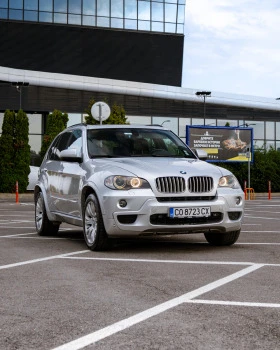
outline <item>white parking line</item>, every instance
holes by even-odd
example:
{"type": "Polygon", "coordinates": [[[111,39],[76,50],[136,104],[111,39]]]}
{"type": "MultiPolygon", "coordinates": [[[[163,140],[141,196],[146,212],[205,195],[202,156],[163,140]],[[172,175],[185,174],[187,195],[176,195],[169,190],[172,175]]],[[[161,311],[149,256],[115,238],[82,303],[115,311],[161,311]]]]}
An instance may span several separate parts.
{"type": "Polygon", "coordinates": [[[240,243],[235,243],[235,245],[266,245],[270,246],[270,245],[274,246],[276,245],[280,245],[280,243],[277,242],[277,243],[270,242],[272,243],[262,242],[238,242],[240,243]]]}
{"type": "Polygon", "coordinates": [[[50,260],[67,256],[78,254],[88,253],[88,250],[81,250],[83,251],[78,251],[70,253],[63,254],[51,256],[43,258],[41,258],[25,261],[22,262],[5,265],[0,266],[0,270],[5,269],[14,268],[12,267],[17,267],[29,264],[50,260]]]}
{"type": "Polygon", "coordinates": [[[34,226],[30,227],[26,226],[22,227],[16,226],[9,226],[11,225],[7,226],[2,226],[0,223],[0,230],[1,228],[12,229],[34,229],[34,226]]]}
{"type": "MultiPolygon", "coordinates": [[[[231,262],[225,261],[215,261],[183,260],[170,260],[148,259],[143,259],[121,258],[104,258],[90,257],[86,257],[80,256],[82,257],[68,256],[57,257],[60,259],[83,260],[88,260],[111,261],[132,262],[157,263],[188,264],[192,264],[215,265],[227,265],[248,266],[246,265],[252,266],[256,264],[252,262],[243,262],[235,261],[231,262]]],[[[261,263],[262,266],[273,266],[280,267],[280,264],[261,263]]],[[[268,243],[263,243],[266,244],[268,243]]]]}
{"type": "Polygon", "coordinates": [[[271,217],[273,218],[265,217],[257,217],[251,216],[247,214],[248,215],[245,214],[244,216],[247,218],[261,219],[270,220],[275,220],[279,221],[280,219],[280,218],[275,218],[271,217]]]}
{"type": "Polygon", "coordinates": [[[233,281],[250,273],[259,269],[264,266],[261,264],[255,264],[242,270],[208,284],[193,291],[187,293],[179,297],[175,298],[151,308],[137,314],[128,318],[115,323],[109,326],[99,330],[80,338],[55,348],[52,350],[78,350],[90,345],[110,336],[126,329],[130,327],[146,320],[152,317],[160,314],[168,310],[178,306],[195,298],[199,296],[215,289],[233,281]]]}
{"type": "Polygon", "coordinates": [[[203,304],[216,305],[235,306],[240,306],[257,307],[276,308],[280,308],[280,304],[272,303],[258,303],[246,302],[226,301],[206,300],[194,299],[196,300],[190,300],[186,302],[188,303],[203,304]]]}
{"type": "Polygon", "coordinates": [[[23,214],[18,213],[14,214],[0,214],[0,217],[7,217],[12,216],[10,217],[15,217],[15,215],[18,217],[22,217],[20,216],[24,217],[28,216],[26,214],[26,212],[23,214]]]}
{"type": "MultiPolygon", "coordinates": [[[[110,261],[132,262],[157,263],[161,263],[186,264],[196,264],[217,265],[238,265],[245,266],[249,265],[251,266],[256,264],[252,262],[240,262],[236,261],[232,262],[224,261],[214,261],[184,260],[171,260],[149,259],[145,259],[123,258],[106,258],[88,257],[62,256],[61,257],[57,257],[59,258],[77,260],[89,260],[110,261]]],[[[267,265],[262,263],[262,266],[267,265]]]]}
{"type": "Polygon", "coordinates": [[[247,226],[245,225],[250,226],[261,226],[261,224],[252,224],[254,223],[250,224],[242,223],[242,226],[247,226]]]}
{"type": "Polygon", "coordinates": [[[34,220],[10,220],[12,219],[8,220],[2,220],[4,219],[0,220],[0,224],[3,224],[1,223],[5,224],[10,223],[14,224],[29,223],[34,223],[34,220]]]}
{"type": "Polygon", "coordinates": [[[254,230],[243,230],[240,232],[252,232],[250,233],[254,232],[253,233],[257,232],[266,233],[280,233],[280,231],[278,230],[265,230],[267,231],[262,230],[258,231],[254,230]]]}
{"type": "Polygon", "coordinates": [[[26,233],[16,234],[10,235],[0,236],[0,238],[12,238],[25,235],[34,235],[38,234],[35,232],[31,232],[33,233],[26,233]]]}

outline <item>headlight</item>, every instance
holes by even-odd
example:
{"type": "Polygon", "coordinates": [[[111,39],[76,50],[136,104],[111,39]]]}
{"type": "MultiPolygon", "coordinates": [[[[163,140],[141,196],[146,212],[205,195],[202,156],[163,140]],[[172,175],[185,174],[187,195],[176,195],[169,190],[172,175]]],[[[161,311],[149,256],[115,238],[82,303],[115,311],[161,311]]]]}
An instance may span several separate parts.
{"type": "Polygon", "coordinates": [[[227,175],[229,176],[224,176],[219,179],[219,184],[218,182],[219,187],[229,187],[235,189],[241,188],[240,187],[240,185],[238,181],[234,175],[227,175]]]}
{"type": "Polygon", "coordinates": [[[146,188],[150,188],[150,186],[148,182],[144,179],[137,177],[124,176],[118,175],[114,175],[116,176],[110,176],[105,179],[104,183],[108,188],[120,190],[138,189],[141,188],[141,189],[146,188]]]}

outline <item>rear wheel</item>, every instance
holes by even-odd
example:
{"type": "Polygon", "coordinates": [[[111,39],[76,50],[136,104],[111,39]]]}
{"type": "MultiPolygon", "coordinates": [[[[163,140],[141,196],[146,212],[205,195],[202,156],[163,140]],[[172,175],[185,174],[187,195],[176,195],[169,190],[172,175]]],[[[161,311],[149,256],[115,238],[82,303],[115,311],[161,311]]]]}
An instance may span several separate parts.
{"type": "Polygon", "coordinates": [[[35,202],[35,224],[38,235],[44,236],[47,235],[52,235],[57,233],[59,229],[60,224],[56,222],[55,223],[49,220],[46,212],[44,200],[42,192],[39,192],[36,197],[35,202]]]}
{"type": "Polygon", "coordinates": [[[228,246],[234,244],[237,240],[240,234],[240,230],[236,230],[238,231],[225,232],[225,233],[214,232],[210,232],[204,233],[204,235],[209,244],[216,246],[228,246]]]}
{"type": "Polygon", "coordinates": [[[110,244],[104,225],[102,216],[98,200],[94,194],[90,194],[87,198],[85,203],[85,207],[83,216],[84,234],[84,238],[88,248],[94,251],[100,251],[105,250],[109,248],[110,244]]]}

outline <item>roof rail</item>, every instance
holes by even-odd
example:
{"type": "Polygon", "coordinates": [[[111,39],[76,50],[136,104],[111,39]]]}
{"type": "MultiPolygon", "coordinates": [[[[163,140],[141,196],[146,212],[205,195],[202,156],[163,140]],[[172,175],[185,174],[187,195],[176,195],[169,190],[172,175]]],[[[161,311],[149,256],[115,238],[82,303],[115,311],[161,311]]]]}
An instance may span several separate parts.
{"type": "Polygon", "coordinates": [[[74,124],[68,127],[69,128],[79,126],[86,126],[89,124],[85,123],[76,123],[78,124],[74,124]]]}

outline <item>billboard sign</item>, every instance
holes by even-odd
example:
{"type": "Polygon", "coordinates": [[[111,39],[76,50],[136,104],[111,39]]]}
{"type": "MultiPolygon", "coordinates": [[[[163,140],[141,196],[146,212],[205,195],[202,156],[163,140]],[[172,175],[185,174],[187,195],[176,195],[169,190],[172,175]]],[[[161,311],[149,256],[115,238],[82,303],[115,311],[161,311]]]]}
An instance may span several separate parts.
{"type": "Polygon", "coordinates": [[[226,127],[204,126],[186,126],[186,142],[191,149],[201,149],[208,153],[207,161],[212,162],[244,162],[253,161],[253,129],[245,127],[226,127]]]}

